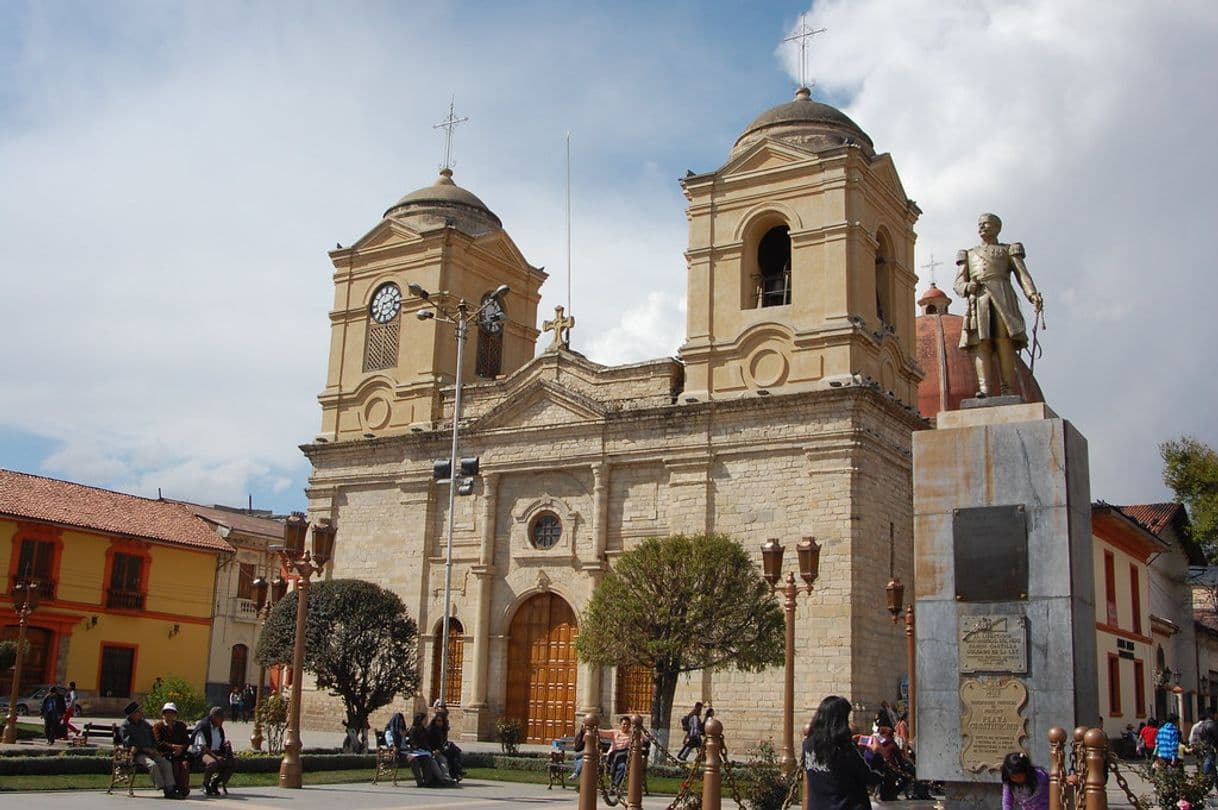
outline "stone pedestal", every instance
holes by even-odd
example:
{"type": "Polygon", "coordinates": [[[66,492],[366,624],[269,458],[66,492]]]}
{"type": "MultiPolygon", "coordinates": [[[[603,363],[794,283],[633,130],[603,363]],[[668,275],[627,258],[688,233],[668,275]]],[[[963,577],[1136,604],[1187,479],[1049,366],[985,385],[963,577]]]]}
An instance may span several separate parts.
{"type": "Polygon", "coordinates": [[[917,748],[919,777],[949,782],[948,806],[995,805],[1002,756],[1022,746],[1037,765],[1048,765],[1048,729],[1094,723],[1098,715],[1094,597],[1088,461],[1085,438],[1042,403],[1000,405],[939,413],[936,430],[914,434],[915,600],[917,655],[917,748]]]}

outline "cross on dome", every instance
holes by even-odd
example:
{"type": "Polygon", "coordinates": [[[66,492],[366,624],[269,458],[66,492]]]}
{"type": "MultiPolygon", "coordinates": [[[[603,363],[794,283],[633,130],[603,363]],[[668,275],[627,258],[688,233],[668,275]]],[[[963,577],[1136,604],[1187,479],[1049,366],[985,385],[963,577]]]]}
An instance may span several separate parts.
{"type": "Polygon", "coordinates": [[[924,269],[928,269],[930,282],[933,286],[935,283],[935,269],[944,263],[935,261],[933,251],[930,255],[930,260],[921,267],[924,269]]]}
{"type": "Polygon", "coordinates": [[[555,309],[555,319],[543,321],[543,331],[552,331],[554,335],[553,341],[547,350],[554,350],[560,348],[570,349],[570,329],[575,326],[575,319],[572,315],[564,317],[565,308],[559,304],[555,309]]]}
{"type": "Polygon", "coordinates": [[[454,131],[457,126],[469,120],[467,116],[456,116],[454,111],[455,95],[450,100],[450,107],[447,117],[437,124],[433,125],[433,129],[446,129],[444,159],[441,171],[447,170],[451,176],[452,160],[451,156],[454,131]]]}
{"type": "Polygon", "coordinates": [[[817,34],[825,32],[826,28],[809,28],[806,22],[806,13],[800,17],[800,25],[794,34],[783,39],[784,43],[797,41],[800,53],[800,89],[811,87],[811,83],[808,75],[807,58],[808,41],[817,34]]]}

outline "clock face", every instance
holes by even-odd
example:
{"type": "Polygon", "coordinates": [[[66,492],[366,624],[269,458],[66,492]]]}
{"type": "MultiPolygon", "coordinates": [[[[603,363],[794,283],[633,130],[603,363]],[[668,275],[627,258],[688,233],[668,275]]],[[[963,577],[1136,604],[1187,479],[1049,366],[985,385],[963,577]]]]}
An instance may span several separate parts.
{"type": "Polygon", "coordinates": [[[487,332],[493,334],[499,333],[503,327],[503,323],[506,318],[506,314],[498,301],[492,299],[486,303],[479,314],[479,323],[482,329],[487,332]]]}
{"type": "Polygon", "coordinates": [[[374,295],[370,305],[370,315],[377,323],[386,323],[396,317],[400,310],[402,295],[398,286],[393,283],[387,283],[378,288],[374,295]]]}

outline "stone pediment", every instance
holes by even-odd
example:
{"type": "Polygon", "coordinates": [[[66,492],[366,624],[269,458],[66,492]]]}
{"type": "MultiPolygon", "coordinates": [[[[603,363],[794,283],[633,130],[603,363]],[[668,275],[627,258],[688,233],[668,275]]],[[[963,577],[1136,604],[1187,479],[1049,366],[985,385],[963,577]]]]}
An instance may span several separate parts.
{"type": "Polygon", "coordinates": [[[818,159],[815,153],[790,144],[770,139],[765,139],[756,144],[724,165],[719,172],[722,176],[728,176],[781,168],[789,165],[818,159]]]}
{"type": "Polygon", "coordinates": [[[477,430],[547,427],[589,423],[602,420],[607,410],[603,405],[586,396],[546,381],[538,380],[512,395],[477,419],[472,427],[477,430]]]}
{"type": "Polygon", "coordinates": [[[421,238],[419,234],[397,222],[390,219],[384,219],[370,230],[355,243],[350,248],[356,251],[361,251],[378,249],[401,243],[416,242],[421,238]]]}
{"type": "Polygon", "coordinates": [[[890,155],[885,153],[874,160],[871,166],[872,174],[880,184],[889,189],[902,200],[906,200],[907,196],[897,173],[890,155]]]}
{"type": "Polygon", "coordinates": [[[494,231],[475,240],[476,249],[500,261],[515,266],[528,266],[528,262],[514,242],[504,231],[494,231]]]}

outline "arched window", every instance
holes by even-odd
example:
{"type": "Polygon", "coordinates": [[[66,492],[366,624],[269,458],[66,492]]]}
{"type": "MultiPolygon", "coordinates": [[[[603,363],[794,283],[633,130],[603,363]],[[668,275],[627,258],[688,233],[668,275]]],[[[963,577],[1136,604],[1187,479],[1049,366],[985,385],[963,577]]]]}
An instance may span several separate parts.
{"type": "MultiPolygon", "coordinates": [[[[448,671],[445,689],[445,701],[448,706],[460,705],[461,697],[464,633],[462,624],[456,618],[449,619],[448,671]]],[[[443,621],[437,624],[434,634],[431,686],[431,699],[432,703],[440,697],[440,672],[442,652],[441,641],[443,634],[443,621]]]]}
{"type": "Polygon", "coordinates": [[[880,323],[885,326],[894,325],[893,297],[893,259],[891,243],[886,233],[882,228],[877,235],[877,244],[875,262],[876,314],[880,323]]]}
{"type": "Polygon", "coordinates": [[[232,647],[230,659],[230,664],[229,683],[230,687],[242,687],[246,682],[246,674],[248,655],[248,647],[243,644],[237,644],[232,647]]]}
{"type": "Polygon", "coordinates": [[[760,240],[757,250],[758,282],[757,297],[757,306],[764,307],[786,305],[791,303],[791,246],[788,226],[780,225],[769,229],[760,240]]]}
{"type": "Polygon", "coordinates": [[[492,299],[489,293],[483,297],[478,318],[478,331],[476,361],[476,374],[482,378],[493,379],[501,373],[502,365],[502,349],[504,326],[507,317],[502,302],[492,299]]]}

